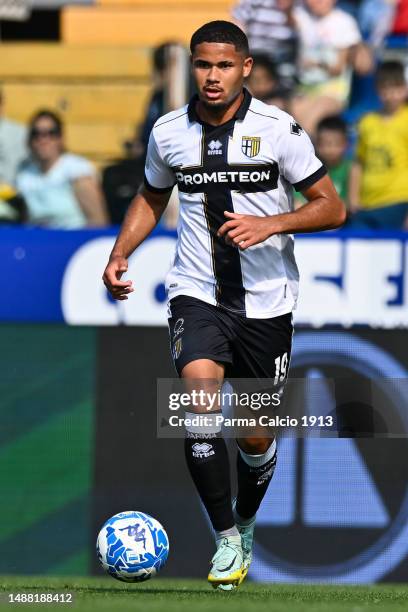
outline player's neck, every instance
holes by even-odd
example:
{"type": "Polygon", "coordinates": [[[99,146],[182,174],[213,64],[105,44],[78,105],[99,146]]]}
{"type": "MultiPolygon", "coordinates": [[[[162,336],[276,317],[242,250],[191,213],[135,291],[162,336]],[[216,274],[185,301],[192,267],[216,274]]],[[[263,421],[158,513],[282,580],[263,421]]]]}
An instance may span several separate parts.
{"type": "Polygon", "coordinates": [[[244,98],[244,92],[242,91],[233,101],[230,106],[222,108],[223,109],[210,108],[204,105],[200,100],[197,102],[196,111],[199,117],[202,121],[211,125],[218,126],[224,124],[234,117],[242,103],[244,98]]]}

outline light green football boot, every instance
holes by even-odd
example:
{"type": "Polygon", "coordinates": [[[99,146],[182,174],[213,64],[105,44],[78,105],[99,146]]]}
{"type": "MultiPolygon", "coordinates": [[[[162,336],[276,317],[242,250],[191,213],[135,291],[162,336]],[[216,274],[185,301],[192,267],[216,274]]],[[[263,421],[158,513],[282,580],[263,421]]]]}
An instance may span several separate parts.
{"type": "MultiPolygon", "coordinates": [[[[236,525],[241,537],[243,556],[243,577],[240,583],[245,579],[252,561],[252,552],[254,537],[254,532],[256,517],[254,517],[248,525],[240,525],[237,521],[236,525]]],[[[231,584],[227,585],[221,584],[217,587],[221,590],[231,590],[235,589],[237,585],[231,584]]],[[[233,512],[236,517],[236,498],[233,501],[233,512]]]]}
{"type": "Polygon", "coordinates": [[[243,572],[244,568],[243,561],[243,553],[240,536],[227,536],[218,541],[217,550],[212,559],[210,572],[208,576],[208,581],[215,589],[220,585],[228,585],[238,586],[244,578],[243,572]]]}
{"type": "MultiPolygon", "coordinates": [[[[256,514],[248,525],[240,525],[237,520],[236,525],[241,537],[243,553],[243,558],[245,577],[252,561],[252,552],[254,537],[254,533],[256,518],[256,514]]],[[[236,510],[236,497],[233,501],[233,509],[234,515],[237,519],[236,510]]]]}

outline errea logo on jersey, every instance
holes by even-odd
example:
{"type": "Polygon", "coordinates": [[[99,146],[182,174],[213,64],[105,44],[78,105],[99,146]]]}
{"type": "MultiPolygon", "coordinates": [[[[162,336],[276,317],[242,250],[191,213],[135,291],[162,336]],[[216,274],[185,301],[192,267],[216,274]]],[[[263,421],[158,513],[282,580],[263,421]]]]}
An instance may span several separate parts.
{"type": "Polygon", "coordinates": [[[216,155],[222,155],[222,143],[218,140],[213,140],[209,143],[208,148],[208,152],[207,152],[209,156],[216,155]]]}

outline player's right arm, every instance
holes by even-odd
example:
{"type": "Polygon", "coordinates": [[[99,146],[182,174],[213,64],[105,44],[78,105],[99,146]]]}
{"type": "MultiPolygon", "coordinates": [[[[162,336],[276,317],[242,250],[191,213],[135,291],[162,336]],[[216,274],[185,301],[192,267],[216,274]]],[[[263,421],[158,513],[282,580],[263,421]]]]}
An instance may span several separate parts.
{"type": "Polygon", "coordinates": [[[145,172],[145,184],[131,203],[116,241],[103,276],[103,281],[113,298],[120,300],[128,300],[128,294],[133,291],[131,280],[122,281],[121,277],[128,270],[128,258],[152,231],[159,221],[168,203],[175,181],[173,172],[167,165],[156,139],[154,127],[150,136],[147,154],[145,172]]]}
{"type": "Polygon", "coordinates": [[[120,300],[128,299],[127,295],[133,291],[131,280],[122,281],[121,277],[128,270],[128,258],[152,231],[159,221],[166,207],[171,194],[171,190],[165,193],[156,193],[149,191],[145,186],[141,190],[131,203],[103,275],[103,281],[113,298],[120,300]]]}

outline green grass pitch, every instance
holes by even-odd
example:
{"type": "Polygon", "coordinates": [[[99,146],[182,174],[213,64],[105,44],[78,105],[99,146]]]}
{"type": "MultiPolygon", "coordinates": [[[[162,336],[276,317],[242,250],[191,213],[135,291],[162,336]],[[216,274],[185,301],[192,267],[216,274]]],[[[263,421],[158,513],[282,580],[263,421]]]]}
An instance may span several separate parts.
{"type": "Polygon", "coordinates": [[[146,582],[132,585],[121,583],[110,578],[57,578],[2,576],[0,580],[0,609],[51,610],[72,610],[72,612],[126,612],[130,611],[157,612],[278,612],[392,612],[408,611],[408,585],[385,585],[361,587],[306,585],[270,585],[246,582],[236,592],[226,593],[215,591],[207,585],[206,580],[173,579],[159,578],[146,582]],[[72,592],[74,596],[74,604],[8,604],[8,594],[17,592],[42,593],[63,593],[72,592]]]}

